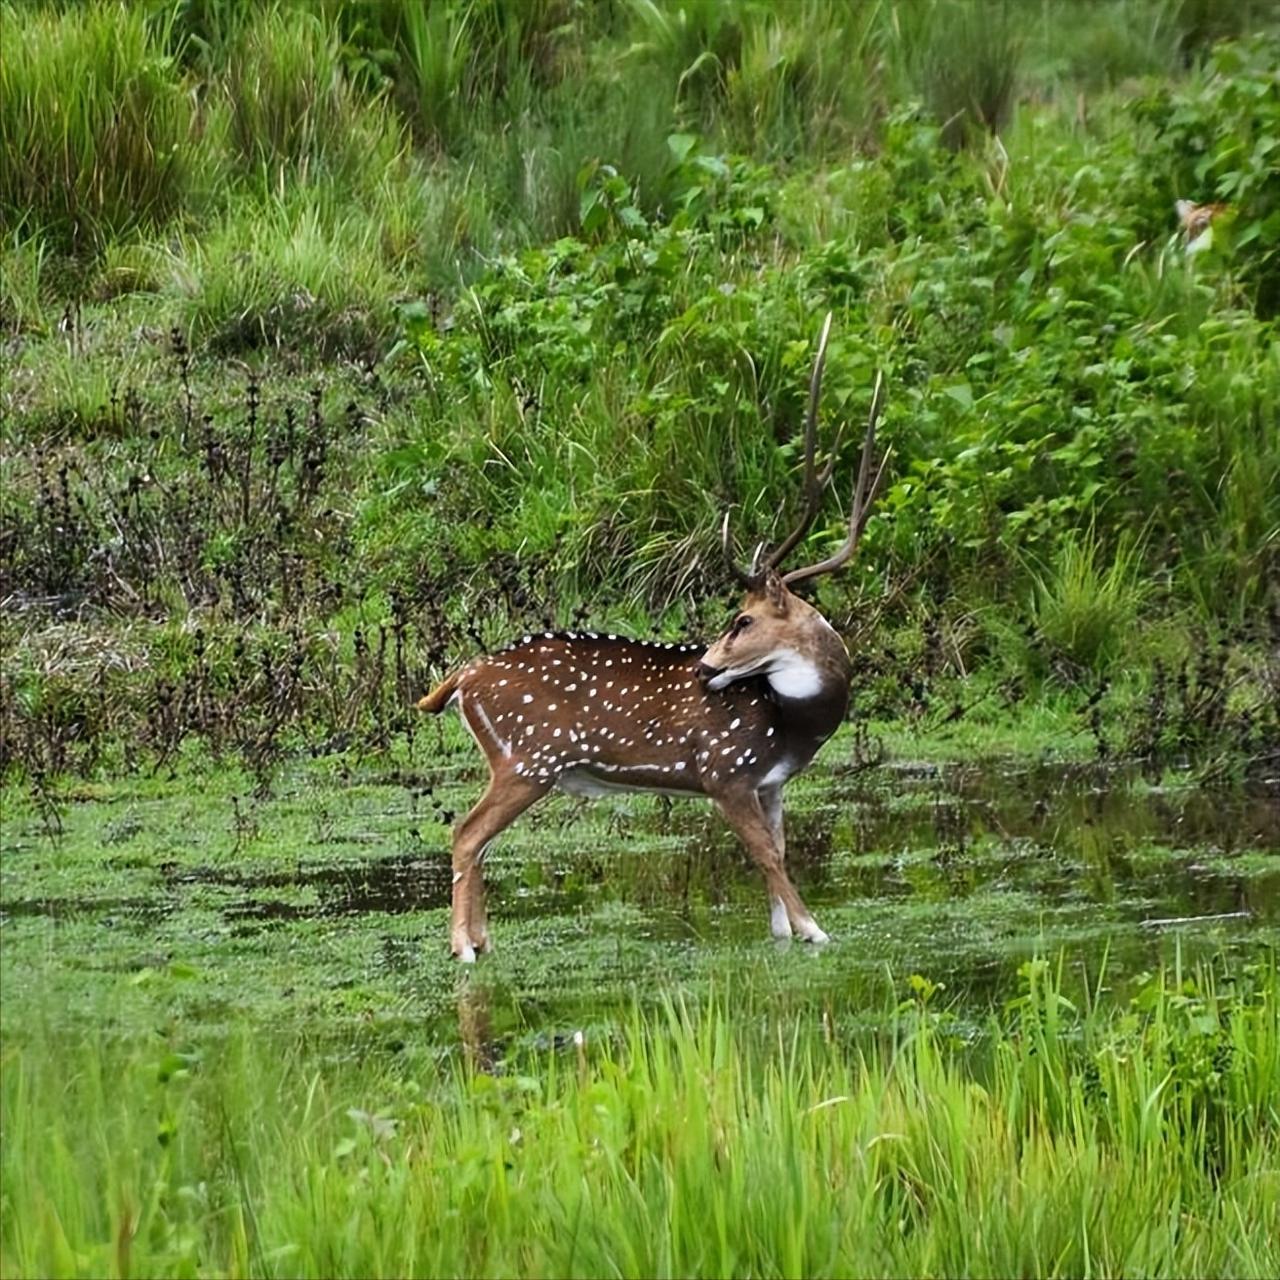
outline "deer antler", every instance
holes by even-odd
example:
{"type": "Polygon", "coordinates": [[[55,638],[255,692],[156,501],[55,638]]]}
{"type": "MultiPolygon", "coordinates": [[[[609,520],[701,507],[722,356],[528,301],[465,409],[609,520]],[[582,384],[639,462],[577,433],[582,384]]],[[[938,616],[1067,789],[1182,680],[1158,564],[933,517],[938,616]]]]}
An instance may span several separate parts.
{"type": "Polygon", "coordinates": [[[884,476],[891,450],[886,450],[872,479],[870,475],[874,451],[875,431],[882,405],[883,375],[878,371],[874,390],[854,492],[848,534],[843,544],[832,556],[815,564],[790,571],[783,576],[783,580],[788,586],[808,578],[840,568],[850,559],[856,549],[884,476]]]}
{"type": "Polygon", "coordinates": [[[800,519],[791,532],[767,558],[764,567],[766,572],[777,567],[806,534],[820,507],[823,491],[830,478],[835,456],[834,450],[827,466],[819,474],[815,461],[818,412],[827,347],[833,316],[829,311],[824,322],[810,380],[810,389],[804,436],[804,478],[803,485],[805,504],[800,519]]]}
{"type": "Polygon", "coordinates": [[[743,588],[750,590],[755,584],[750,574],[742,569],[738,564],[734,556],[731,543],[730,520],[730,511],[726,510],[723,518],[721,536],[723,554],[727,567],[743,588]]]}
{"type": "Polygon", "coordinates": [[[830,311],[825,318],[810,380],[810,392],[804,432],[804,509],[796,526],[777,548],[762,560],[763,546],[757,547],[749,572],[742,570],[733,558],[730,528],[730,513],[726,511],[722,526],[722,547],[731,572],[748,589],[757,585],[766,573],[774,569],[805,535],[820,507],[823,490],[830,479],[835,459],[835,449],[826,467],[819,471],[815,462],[818,411],[827,347],[833,316],[830,311]]]}
{"type": "MultiPolygon", "coordinates": [[[[741,569],[733,558],[729,511],[725,513],[722,526],[722,548],[730,570],[747,590],[758,586],[765,575],[778,567],[806,535],[820,508],[823,494],[831,479],[838,456],[841,439],[839,426],[826,465],[819,469],[816,462],[817,420],[828,341],[833,318],[830,311],[825,318],[810,379],[809,399],[804,431],[803,509],[796,525],[775,550],[762,558],[763,546],[757,547],[749,572],[741,569]]],[[[853,555],[882,480],[889,455],[887,451],[869,484],[876,426],[882,403],[882,375],[878,372],[854,494],[849,534],[841,548],[831,557],[814,565],[791,571],[782,577],[789,584],[838,568],[853,555]]]]}

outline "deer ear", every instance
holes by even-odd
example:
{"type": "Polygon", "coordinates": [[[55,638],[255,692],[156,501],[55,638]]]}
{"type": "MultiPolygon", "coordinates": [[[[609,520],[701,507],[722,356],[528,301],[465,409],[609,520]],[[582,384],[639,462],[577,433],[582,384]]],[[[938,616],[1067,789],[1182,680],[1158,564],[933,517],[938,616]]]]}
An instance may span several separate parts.
{"type": "Polygon", "coordinates": [[[772,608],[780,615],[785,615],[788,611],[788,592],[780,576],[770,569],[766,577],[764,585],[767,598],[772,608]]]}

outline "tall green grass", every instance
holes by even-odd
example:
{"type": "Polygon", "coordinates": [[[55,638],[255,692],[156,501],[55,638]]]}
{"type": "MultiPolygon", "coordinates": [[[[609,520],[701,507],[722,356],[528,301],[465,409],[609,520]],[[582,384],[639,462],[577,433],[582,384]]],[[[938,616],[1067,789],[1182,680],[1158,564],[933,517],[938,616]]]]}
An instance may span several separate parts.
{"type": "Polygon", "coordinates": [[[322,188],[292,189],[287,197],[266,197],[250,217],[243,205],[208,235],[188,243],[172,259],[167,287],[181,299],[184,326],[196,341],[216,349],[239,351],[303,343],[321,350],[353,352],[376,349],[388,339],[394,320],[389,301],[401,284],[388,262],[377,225],[322,188]]]}
{"type": "Polygon", "coordinates": [[[336,31],[317,12],[271,4],[245,26],[229,57],[225,78],[232,148],[243,169],[269,192],[282,193],[285,182],[304,184],[327,175],[346,181],[393,163],[399,146],[397,132],[383,101],[360,94],[348,79],[336,31]]]}
{"type": "Polygon", "coordinates": [[[194,126],[193,98],[165,47],[164,19],[150,20],[143,6],[95,0],[83,6],[64,10],[24,7],[6,2],[0,12],[5,54],[0,61],[0,212],[9,226],[58,239],[65,245],[82,251],[136,225],[155,225],[196,203],[218,158],[205,149],[194,126]]]}
{"type": "Polygon", "coordinates": [[[1008,120],[1019,75],[1020,45],[1019,26],[1020,6],[1010,0],[978,5],[966,0],[924,0],[920,3],[894,6],[895,34],[900,34],[899,55],[910,85],[940,125],[944,143],[954,148],[984,132],[996,133],[1008,120]]]}
{"type": "Polygon", "coordinates": [[[1048,566],[1033,572],[1034,592],[1029,614],[1038,631],[1060,658],[1078,669],[1100,674],[1108,670],[1133,642],[1142,606],[1151,593],[1151,584],[1143,578],[1140,548],[1130,538],[1124,538],[1113,548],[1106,548],[1092,529],[1066,536],[1058,545],[1048,566]]]}
{"type": "MultiPolygon", "coordinates": [[[[1280,1034],[1275,967],[1267,963],[1226,980],[1175,969],[1145,980],[1125,1007],[1072,1003],[1051,965],[1029,961],[1018,997],[976,1030],[938,1009],[932,984],[916,978],[882,1034],[855,1038],[728,994],[696,1010],[677,1002],[561,1052],[518,1050],[495,1067],[482,1040],[470,1065],[445,1063],[410,1045],[399,1063],[372,1055],[328,1056],[303,1043],[282,1046],[245,1030],[206,1042],[172,1030],[151,1044],[81,1043],[69,1054],[36,1022],[9,1039],[2,1066],[4,1212],[0,1260],[7,1275],[744,1275],[1096,1274],[1273,1275],[1280,1264],[1276,1160],[1280,1150],[1280,1034]]],[[[463,1028],[475,1027],[483,992],[460,989],[463,1028]]]]}

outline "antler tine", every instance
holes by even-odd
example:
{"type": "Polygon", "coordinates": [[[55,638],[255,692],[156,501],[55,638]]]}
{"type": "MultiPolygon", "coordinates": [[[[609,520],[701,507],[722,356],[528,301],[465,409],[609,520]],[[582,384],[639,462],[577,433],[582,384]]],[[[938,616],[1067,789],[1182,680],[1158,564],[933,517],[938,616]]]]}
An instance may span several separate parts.
{"type": "Polygon", "coordinates": [[[823,490],[830,477],[834,460],[820,473],[815,461],[818,413],[826,353],[834,313],[828,312],[824,322],[810,380],[809,400],[805,423],[804,446],[805,452],[803,484],[805,503],[799,522],[791,532],[767,558],[764,563],[765,570],[775,569],[805,536],[820,507],[823,490]]]}
{"type": "Polygon", "coordinates": [[[883,479],[892,449],[887,449],[872,479],[871,470],[877,421],[882,407],[883,374],[878,371],[876,379],[854,494],[848,534],[843,544],[833,555],[818,563],[791,571],[783,576],[783,580],[788,586],[808,578],[840,568],[850,559],[856,549],[883,479]]]}
{"type": "Polygon", "coordinates": [[[745,588],[749,588],[753,585],[751,576],[742,570],[735,560],[732,549],[730,527],[731,511],[726,510],[723,517],[721,541],[724,558],[727,566],[737,581],[745,588]]]}

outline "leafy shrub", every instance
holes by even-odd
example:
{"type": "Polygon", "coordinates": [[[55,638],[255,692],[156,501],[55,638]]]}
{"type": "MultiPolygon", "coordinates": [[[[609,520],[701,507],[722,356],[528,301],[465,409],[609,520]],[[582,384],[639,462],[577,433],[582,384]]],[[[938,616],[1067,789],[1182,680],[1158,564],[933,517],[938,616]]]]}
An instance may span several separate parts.
{"type": "Polygon", "coordinates": [[[1226,202],[1233,209],[1229,227],[1215,228],[1215,239],[1237,266],[1241,281],[1255,294],[1258,313],[1266,317],[1280,313],[1280,88],[1275,71],[1280,62],[1280,33],[1263,33],[1250,40],[1216,46],[1202,72],[1178,87],[1164,89],[1143,104],[1142,114],[1157,126],[1160,156],[1173,182],[1169,197],[1226,202]]]}

